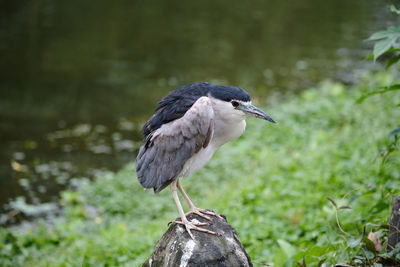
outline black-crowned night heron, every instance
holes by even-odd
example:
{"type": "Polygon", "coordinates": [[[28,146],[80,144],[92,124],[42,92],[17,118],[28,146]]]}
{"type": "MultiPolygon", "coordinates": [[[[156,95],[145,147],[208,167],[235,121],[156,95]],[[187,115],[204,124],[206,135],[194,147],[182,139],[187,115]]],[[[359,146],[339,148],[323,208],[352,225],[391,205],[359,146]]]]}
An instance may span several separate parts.
{"type": "Polygon", "coordinates": [[[216,233],[200,227],[208,224],[191,222],[187,220],[186,215],[194,212],[210,221],[209,215],[220,217],[216,213],[195,207],[179,183],[179,177],[188,177],[201,168],[209,161],[216,150],[225,143],[238,137],[244,132],[246,124],[246,118],[251,116],[275,122],[271,117],[258,108],[252,105],[250,95],[242,89],[237,87],[216,85],[204,82],[200,82],[184,86],[169,93],[159,102],[155,112],[145,124],[142,131],[145,137],[145,144],[141,147],[136,160],[136,167],[138,179],[144,188],[153,188],[156,194],[169,185],[181,217],[181,221],[176,221],[172,223],[184,224],[189,235],[193,238],[191,230],[196,230],[212,234],[216,233]],[[185,214],[177,194],[177,189],[181,192],[191,211],[185,214]]]}

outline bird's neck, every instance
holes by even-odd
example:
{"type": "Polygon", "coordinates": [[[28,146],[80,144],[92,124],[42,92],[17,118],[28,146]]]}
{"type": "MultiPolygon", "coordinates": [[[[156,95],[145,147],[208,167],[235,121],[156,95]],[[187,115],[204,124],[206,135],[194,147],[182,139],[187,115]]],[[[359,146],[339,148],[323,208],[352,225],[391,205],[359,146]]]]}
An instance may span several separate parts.
{"type": "Polygon", "coordinates": [[[234,124],[228,123],[222,123],[224,124],[219,123],[219,125],[216,125],[214,131],[214,135],[212,141],[217,147],[219,147],[226,143],[239,137],[242,135],[245,129],[246,125],[246,122],[247,121],[243,120],[239,122],[234,124]]]}
{"type": "Polygon", "coordinates": [[[242,135],[245,129],[246,125],[246,117],[240,111],[236,112],[232,112],[232,108],[230,103],[228,102],[221,101],[217,99],[212,100],[214,112],[214,132],[213,137],[211,141],[217,148],[228,142],[237,138],[242,135]]]}

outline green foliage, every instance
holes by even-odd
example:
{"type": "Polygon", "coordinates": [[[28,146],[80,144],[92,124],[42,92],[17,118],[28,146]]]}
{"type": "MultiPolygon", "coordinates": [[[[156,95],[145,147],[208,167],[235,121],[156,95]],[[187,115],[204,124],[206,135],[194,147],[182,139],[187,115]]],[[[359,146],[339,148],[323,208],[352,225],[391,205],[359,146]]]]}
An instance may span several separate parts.
{"type": "Polygon", "coordinates": [[[370,91],[358,98],[357,103],[361,103],[367,98],[374,95],[379,94],[383,94],[392,91],[400,90],[400,84],[394,84],[396,85],[387,86],[378,88],[374,90],[370,91]]]}
{"type": "Polygon", "coordinates": [[[385,53],[387,53],[389,49],[393,47],[400,36],[400,27],[396,27],[392,26],[390,27],[389,27],[385,30],[377,32],[370,36],[368,40],[372,40],[376,41],[373,50],[374,57],[374,61],[379,57],[385,53]]]}
{"type": "MultiPolygon", "coordinates": [[[[375,41],[373,52],[373,57],[374,61],[384,54],[394,52],[400,51],[399,46],[398,40],[400,36],[400,27],[396,26],[390,26],[385,30],[379,31],[371,35],[367,40],[375,41]]],[[[397,62],[400,58],[398,55],[392,58],[388,62],[387,68],[397,62]]],[[[400,15],[400,11],[393,4],[390,8],[393,13],[400,15]]]]}
{"type": "MultiPolygon", "coordinates": [[[[374,263],[381,258],[394,259],[399,254],[373,251],[366,233],[373,230],[384,247],[387,234],[387,223],[393,198],[400,190],[399,157],[390,157],[383,172],[374,157],[382,145],[382,139],[399,117],[399,110],[390,108],[394,104],[399,102],[399,95],[391,93],[374,95],[360,105],[353,101],[362,95],[361,90],[346,88],[342,84],[325,82],[316,89],[309,89],[296,96],[284,101],[277,101],[268,108],[264,108],[279,122],[275,125],[249,118],[247,130],[242,137],[220,149],[204,169],[183,183],[195,204],[202,208],[210,208],[227,216],[229,223],[237,229],[240,239],[254,262],[283,266],[327,266],[337,263],[345,263],[362,266],[368,263],[374,263]]],[[[150,254],[156,242],[167,229],[167,223],[179,216],[168,189],[156,195],[141,188],[135,176],[134,164],[130,164],[115,175],[111,173],[92,182],[82,181],[79,191],[67,191],[62,194],[61,203],[64,209],[64,216],[49,222],[42,222],[28,226],[0,230],[0,266],[139,266],[150,254]]],[[[366,76],[364,87],[370,83],[384,78],[386,74],[366,76]]]]}
{"type": "MultiPolygon", "coordinates": [[[[385,30],[377,32],[371,35],[368,40],[375,41],[373,52],[369,57],[373,56],[374,62],[380,57],[385,54],[387,55],[386,60],[386,69],[393,67],[400,59],[400,46],[398,41],[400,37],[400,27],[391,26],[385,30]]],[[[388,134],[385,146],[379,151],[378,156],[381,156],[382,160],[382,169],[385,163],[388,159],[390,155],[398,149],[398,140],[397,135],[400,133],[399,126],[388,134]]],[[[400,90],[400,83],[395,80],[390,82],[388,86],[381,86],[375,89],[371,90],[360,97],[357,102],[360,103],[364,101],[367,98],[374,95],[387,93],[392,91],[396,91],[400,90]]],[[[393,5],[390,8],[393,13],[400,15],[400,10],[393,5]]],[[[395,108],[399,106],[400,104],[396,102],[395,108]]]]}

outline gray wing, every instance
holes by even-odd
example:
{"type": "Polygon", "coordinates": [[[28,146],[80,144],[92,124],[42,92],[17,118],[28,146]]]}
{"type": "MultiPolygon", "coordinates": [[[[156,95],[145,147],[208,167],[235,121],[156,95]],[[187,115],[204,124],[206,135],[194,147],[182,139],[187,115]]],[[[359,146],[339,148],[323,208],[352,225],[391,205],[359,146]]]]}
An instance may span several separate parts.
{"type": "Polygon", "coordinates": [[[136,168],[138,179],[141,184],[144,188],[153,188],[155,193],[158,193],[171,183],[175,179],[179,176],[187,160],[201,149],[207,147],[212,137],[214,126],[213,117],[214,113],[210,99],[207,97],[200,97],[193,105],[181,118],[163,125],[147,137],[146,142],[140,149],[139,153],[136,160],[136,168]]]}

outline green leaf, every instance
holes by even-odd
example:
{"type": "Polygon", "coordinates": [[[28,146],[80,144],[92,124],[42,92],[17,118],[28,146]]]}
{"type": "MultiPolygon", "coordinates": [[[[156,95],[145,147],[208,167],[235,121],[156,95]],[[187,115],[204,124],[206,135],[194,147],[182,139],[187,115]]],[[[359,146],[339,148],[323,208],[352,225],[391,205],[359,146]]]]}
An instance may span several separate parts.
{"type": "Polygon", "coordinates": [[[374,58],[374,62],[380,56],[388,51],[393,45],[400,36],[400,27],[396,27],[393,26],[389,27],[385,30],[376,32],[369,37],[368,40],[372,40],[377,41],[374,46],[373,50],[374,58]]]}
{"type": "Polygon", "coordinates": [[[364,60],[373,59],[374,55],[373,53],[369,53],[364,59],[364,60]]]}
{"type": "Polygon", "coordinates": [[[377,58],[383,54],[390,48],[391,48],[394,43],[398,37],[399,36],[393,36],[376,42],[373,49],[374,59],[375,62],[377,58]]]}
{"type": "Polygon", "coordinates": [[[378,224],[372,223],[366,223],[365,226],[379,227],[383,227],[383,226],[378,224]]]}
{"type": "Polygon", "coordinates": [[[327,259],[326,258],[322,258],[318,263],[317,265],[318,267],[322,266],[322,265],[327,259]]]}
{"type": "Polygon", "coordinates": [[[393,65],[393,64],[397,63],[400,59],[400,55],[398,55],[388,60],[386,64],[386,69],[387,69],[393,65]]]}
{"type": "Polygon", "coordinates": [[[397,14],[400,15],[400,10],[398,9],[393,5],[392,6],[391,4],[390,9],[392,12],[397,14]]]}
{"type": "Polygon", "coordinates": [[[390,85],[392,86],[386,87],[387,92],[388,91],[391,91],[400,90],[400,84],[393,84],[395,85],[390,85]]]}
{"type": "Polygon", "coordinates": [[[346,240],[347,244],[348,247],[352,248],[357,247],[360,243],[362,239],[362,236],[361,236],[358,238],[350,237],[350,238],[346,240]]]}
{"type": "MultiPolygon", "coordinates": [[[[398,243],[395,248],[391,251],[381,254],[379,256],[385,259],[392,259],[397,256],[400,256],[400,243],[398,243]]],[[[400,261],[400,258],[398,258],[399,259],[400,261]]]]}
{"type": "Polygon", "coordinates": [[[375,258],[375,253],[369,250],[364,250],[365,255],[369,261],[370,260],[371,260],[375,258]]]}
{"type": "Polygon", "coordinates": [[[296,252],[295,248],[289,243],[287,241],[280,239],[277,240],[277,241],[282,250],[288,258],[293,256],[296,252]]]}
{"type": "Polygon", "coordinates": [[[290,259],[286,260],[283,265],[283,267],[292,267],[294,263],[294,261],[291,257],[290,259]]]}
{"type": "Polygon", "coordinates": [[[367,40],[377,40],[385,38],[400,37],[400,27],[396,27],[392,26],[390,27],[389,27],[385,30],[379,31],[371,35],[367,40]]]}
{"type": "Polygon", "coordinates": [[[386,30],[381,30],[383,31],[379,31],[372,34],[367,40],[377,40],[382,39],[387,37],[388,35],[386,30]]]}
{"type": "Polygon", "coordinates": [[[364,243],[367,249],[375,254],[376,253],[376,249],[374,244],[371,240],[364,236],[362,239],[362,243],[364,243]]]}
{"type": "Polygon", "coordinates": [[[393,136],[397,136],[400,132],[400,126],[396,128],[390,132],[387,136],[387,138],[389,138],[393,136]]]}
{"type": "Polygon", "coordinates": [[[357,102],[355,103],[362,103],[365,99],[369,97],[378,94],[382,94],[391,91],[400,90],[400,84],[395,84],[388,87],[380,87],[376,89],[373,91],[367,93],[363,95],[355,101],[357,102]]]}
{"type": "Polygon", "coordinates": [[[385,53],[395,52],[399,52],[400,50],[400,48],[390,48],[392,49],[388,49],[385,53]]]}

